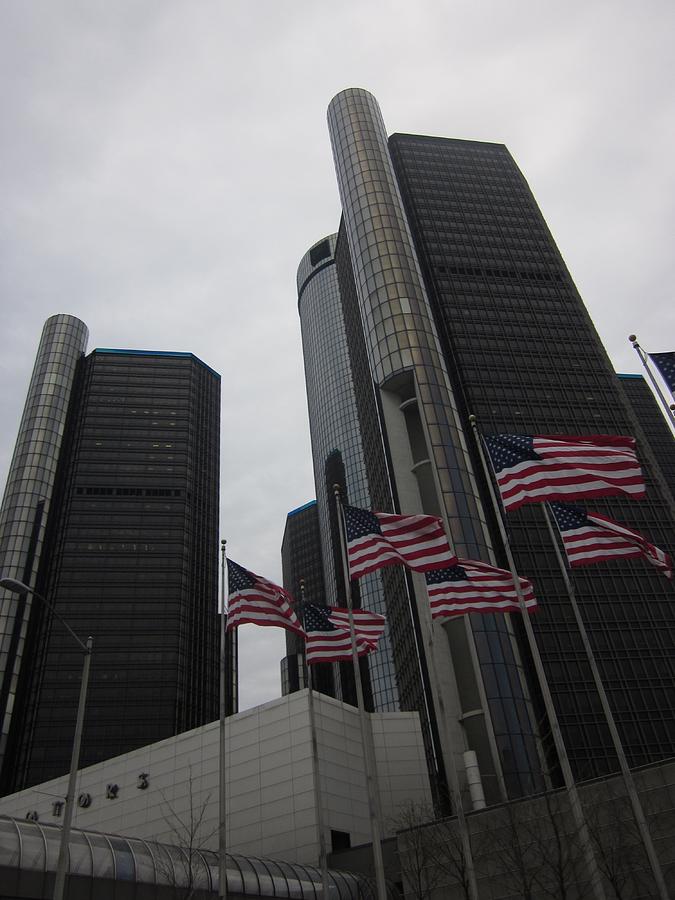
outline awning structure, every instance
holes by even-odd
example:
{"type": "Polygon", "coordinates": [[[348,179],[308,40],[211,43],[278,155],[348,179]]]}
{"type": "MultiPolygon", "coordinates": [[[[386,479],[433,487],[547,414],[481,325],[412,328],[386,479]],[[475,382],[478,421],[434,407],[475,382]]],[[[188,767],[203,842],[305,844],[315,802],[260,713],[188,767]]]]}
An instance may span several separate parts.
{"type": "MultiPolygon", "coordinates": [[[[218,857],[214,851],[192,849],[133,838],[73,829],[70,838],[69,873],[80,880],[124,882],[172,888],[192,888],[197,892],[216,892],[218,887],[218,857]]],[[[321,896],[321,874],[319,868],[293,863],[228,853],[227,878],[228,894],[254,898],[306,898],[316,900],[321,896]]],[[[0,869],[44,874],[55,872],[59,851],[60,827],[3,816],[0,820],[0,869]]],[[[332,870],[329,874],[331,900],[376,900],[374,884],[363,875],[332,870]]]]}

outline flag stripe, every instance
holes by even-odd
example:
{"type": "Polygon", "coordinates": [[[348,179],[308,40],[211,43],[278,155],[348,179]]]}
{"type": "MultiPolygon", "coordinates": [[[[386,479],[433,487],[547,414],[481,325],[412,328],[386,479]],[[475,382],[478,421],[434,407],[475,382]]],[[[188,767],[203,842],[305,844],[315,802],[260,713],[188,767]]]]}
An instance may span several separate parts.
{"type": "Polygon", "coordinates": [[[283,588],[244,568],[228,558],[228,589],[227,631],[229,631],[243,624],[255,624],[261,626],[281,627],[304,636],[305,633],[293,609],[293,598],[283,588]]]}
{"type": "MultiPolygon", "coordinates": [[[[462,574],[451,568],[447,573],[429,573],[427,577],[427,587],[433,619],[464,614],[468,612],[506,612],[520,609],[511,573],[479,561],[458,559],[458,567],[464,572],[464,577],[457,580],[462,574]]],[[[520,577],[519,581],[527,608],[531,610],[537,607],[537,603],[531,583],[527,579],[520,577]]]]}
{"type": "MultiPolygon", "coordinates": [[[[316,629],[307,624],[305,649],[307,664],[313,664],[325,662],[347,661],[352,658],[351,638],[349,624],[349,610],[336,607],[323,607],[318,610],[327,615],[332,631],[316,629]]],[[[375,651],[379,640],[384,632],[385,618],[378,614],[366,610],[354,609],[353,613],[356,646],[358,657],[375,651]]],[[[306,623],[312,617],[305,615],[306,623]]]]}
{"type": "Polygon", "coordinates": [[[641,557],[661,571],[667,578],[672,578],[672,565],[669,555],[649,542],[645,537],[621,524],[597,513],[586,513],[583,509],[559,503],[552,503],[551,507],[563,540],[564,549],[571,567],[579,567],[613,559],[641,557]]]}
{"type": "Polygon", "coordinates": [[[525,503],[547,500],[608,496],[622,494],[635,498],[644,496],[645,486],[639,462],[634,449],[634,439],[630,437],[601,435],[577,437],[557,436],[491,435],[484,439],[492,461],[505,509],[510,512],[525,503]]]}
{"type": "Polygon", "coordinates": [[[452,565],[455,558],[450,548],[442,521],[438,517],[425,515],[403,515],[365,511],[352,507],[344,507],[347,536],[347,547],[350,577],[355,579],[386,566],[403,564],[417,572],[452,565]]]}

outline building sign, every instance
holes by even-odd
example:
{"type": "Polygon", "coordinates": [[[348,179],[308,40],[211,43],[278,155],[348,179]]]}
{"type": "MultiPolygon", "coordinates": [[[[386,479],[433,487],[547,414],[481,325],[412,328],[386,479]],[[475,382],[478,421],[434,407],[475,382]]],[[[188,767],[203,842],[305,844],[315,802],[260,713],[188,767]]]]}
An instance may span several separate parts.
{"type": "MultiPolygon", "coordinates": [[[[90,792],[81,792],[77,798],[77,805],[82,809],[87,809],[91,807],[95,799],[90,792]]],[[[117,783],[107,783],[105,789],[104,798],[110,800],[119,799],[120,787],[117,783]]],[[[136,777],[136,788],[140,790],[145,790],[149,788],[150,784],[150,775],[146,772],[141,772],[136,777]]],[[[51,807],[51,816],[58,818],[62,817],[63,810],[65,806],[65,800],[57,800],[52,802],[51,807]]],[[[39,821],[39,814],[37,810],[29,810],[26,814],[26,819],[33,821],[39,821]]]]}

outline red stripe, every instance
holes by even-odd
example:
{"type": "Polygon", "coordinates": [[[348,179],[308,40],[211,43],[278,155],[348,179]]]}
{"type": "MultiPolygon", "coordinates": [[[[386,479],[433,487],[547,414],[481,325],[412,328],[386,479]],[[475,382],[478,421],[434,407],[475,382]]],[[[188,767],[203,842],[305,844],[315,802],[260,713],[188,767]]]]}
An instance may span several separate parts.
{"type": "Polygon", "coordinates": [[[533,448],[542,458],[538,460],[524,460],[504,469],[496,475],[505,508],[513,511],[528,502],[539,502],[556,499],[567,500],[624,494],[637,499],[645,495],[645,484],[635,452],[635,439],[629,436],[605,435],[593,435],[576,437],[563,435],[533,436],[533,448]]]}
{"type": "MultiPolygon", "coordinates": [[[[520,609],[511,573],[479,561],[459,559],[459,564],[465,571],[468,578],[464,581],[450,581],[440,584],[427,586],[433,618],[440,618],[472,612],[501,612],[516,611],[520,609]]],[[[534,609],[537,604],[532,585],[527,579],[519,578],[519,584],[528,609],[534,609]]]]}

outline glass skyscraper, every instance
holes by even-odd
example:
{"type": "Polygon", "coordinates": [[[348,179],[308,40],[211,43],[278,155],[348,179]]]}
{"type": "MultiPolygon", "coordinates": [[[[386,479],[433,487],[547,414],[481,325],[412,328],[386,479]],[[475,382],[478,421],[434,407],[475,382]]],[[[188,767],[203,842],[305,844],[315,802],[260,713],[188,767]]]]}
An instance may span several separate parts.
{"type": "MultiPolygon", "coordinates": [[[[308,602],[320,605],[326,605],[320,534],[316,501],[312,500],[288,513],[281,547],[283,586],[296,601],[298,617],[301,617],[300,603],[302,596],[308,602]]],[[[285,629],[285,637],[287,654],[281,661],[282,696],[307,688],[307,676],[304,655],[304,640],[294,632],[285,629]]],[[[332,664],[321,664],[313,668],[313,683],[315,689],[330,696],[336,696],[334,669],[332,664]]]]}
{"type": "MultiPolygon", "coordinates": [[[[675,547],[673,499],[661,478],[651,448],[625,396],[593,324],[526,181],[504,145],[395,134],[388,143],[452,376],[465,414],[475,413],[484,432],[635,435],[647,480],[647,497],[639,503],[621,498],[590,501],[585,505],[633,527],[666,549],[675,547]]],[[[574,575],[575,588],[630,764],[636,766],[672,756],[675,751],[675,699],[669,689],[675,670],[675,608],[668,580],[637,560],[587,567],[574,575]]],[[[541,511],[529,505],[508,517],[519,572],[533,577],[542,604],[533,622],[573,767],[579,777],[592,777],[616,770],[617,764],[546,532],[541,511]]]]}
{"type": "MultiPolygon", "coordinates": [[[[218,620],[217,615],[220,376],[190,353],[97,349],[77,362],[56,474],[52,509],[47,519],[43,551],[32,587],[44,594],[79,636],[93,635],[94,647],[80,763],[86,766],[208,722],[218,716],[218,620]]],[[[47,780],[68,770],[82,661],[72,637],[34,600],[26,641],[31,664],[22,668],[2,785],[6,791],[47,780]]]]}
{"type": "MultiPolygon", "coordinates": [[[[34,587],[43,547],[46,525],[51,508],[58,460],[63,438],[69,401],[77,366],[86,348],[88,333],[86,325],[72,315],[54,315],[46,321],[42,333],[0,511],[0,574],[34,587]]],[[[26,638],[34,602],[30,594],[21,597],[0,588],[0,773],[11,770],[13,760],[7,756],[10,734],[15,733],[14,718],[19,680],[26,649],[26,638]]],[[[27,657],[30,663],[30,647],[27,657]]]]}
{"type": "MultiPolygon", "coordinates": [[[[316,243],[302,261],[298,278],[317,498],[325,491],[325,469],[340,456],[349,503],[385,510],[442,514],[458,554],[504,565],[503,553],[467,418],[475,413],[484,432],[589,434],[610,433],[643,435],[527,183],[504,145],[398,134],[388,139],[377,103],[365,90],[349,89],[332,100],[327,114],[344,217],[337,235],[316,243]]],[[[474,616],[431,627],[423,579],[391,569],[399,583],[388,590],[384,577],[368,604],[389,616],[390,642],[371,669],[374,698],[388,696],[403,709],[417,708],[427,722],[430,756],[441,765],[453,753],[460,769],[462,749],[476,750],[488,797],[516,796],[538,788],[549,775],[556,779],[538,694],[518,616],[474,616]]],[[[673,675],[675,613],[666,580],[633,561],[589,568],[575,578],[579,598],[631,764],[638,766],[675,753],[675,699],[665,696],[673,675]]],[[[522,508],[508,518],[519,573],[533,579],[541,605],[533,621],[572,764],[578,778],[615,771],[616,762],[539,508],[522,508]]],[[[642,531],[661,547],[674,547],[673,498],[653,472],[651,452],[643,439],[641,449],[649,486],[646,501],[596,501],[590,506],[642,531]]],[[[329,524],[323,524],[322,541],[328,593],[336,542],[329,524]]]]}
{"type": "Polygon", "coordinates": [[[618,374],[619,381],[638,423],[643,430],[646,441],[663,475],[667,486],[675,497],[675,437],[665,418],[661,405],[657,400],[644,377],[640,374],[618,374]]]}

